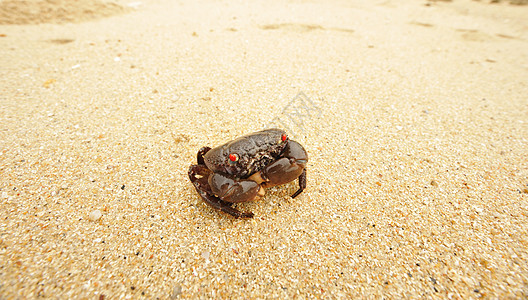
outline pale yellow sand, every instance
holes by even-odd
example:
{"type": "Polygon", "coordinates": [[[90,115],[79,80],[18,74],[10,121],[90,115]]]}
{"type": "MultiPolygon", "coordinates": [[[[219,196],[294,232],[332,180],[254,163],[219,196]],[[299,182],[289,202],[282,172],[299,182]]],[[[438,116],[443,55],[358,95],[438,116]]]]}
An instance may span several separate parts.
{"type": "MultiPolygon", "coordinates": [[[[14,25],[4,13],[0,32],[0,298],[75,297],[94,299],[141,298],[337,298],[346,297],[393,298],[528,298],[528,6],[469,1],[437,2],[413,1],[256,1],[153,1],[118,2],[127,13],[105,18],[97,13],[77,19],[92,21],[71,23],[52,17],[42,20],[56,24],[14,25]],[[290,134],[304,144],[310,156],[307,190],[294,200],[287,197],[296,190],[296,183],[270,189],[263,200],[238,206],[256,213],[253,220],[237,220],[203,204],[186,176],[200,146],[213,146],[293,116],[282,109],[302,90],[321,111],[320,117],[312,106],[312,118],[304,118],[304,131],[289,123],[290,134]]],[[[92,0],[78,3],[91,8],[92,0]]]]}

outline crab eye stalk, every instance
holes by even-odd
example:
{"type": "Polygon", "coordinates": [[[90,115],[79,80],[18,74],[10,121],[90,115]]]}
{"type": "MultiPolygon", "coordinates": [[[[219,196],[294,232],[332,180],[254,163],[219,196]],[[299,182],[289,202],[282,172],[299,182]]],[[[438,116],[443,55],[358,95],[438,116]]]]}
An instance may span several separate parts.
{"type": "Polygon", "coordinates": [[[234,162],[238,161],[239,157],[238,154],[229,154],[229,158],[230,162],[234,163],[234,162]]]}

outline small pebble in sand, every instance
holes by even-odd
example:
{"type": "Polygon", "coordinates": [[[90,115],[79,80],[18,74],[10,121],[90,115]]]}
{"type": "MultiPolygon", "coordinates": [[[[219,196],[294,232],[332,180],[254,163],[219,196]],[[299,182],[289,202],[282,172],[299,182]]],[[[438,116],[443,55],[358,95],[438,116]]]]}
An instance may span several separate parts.
{"type": "Polygon", "coordinates": [[[180,283],[176,283],[173,288],[173,291],[171,295],[171,299],[176,299],[181,295],[182,291],[182,287],[180,283]]]}
{"type": "Polygon", "coordinates": [[[49,79],[47,80],[43,83],[43,87],[48,88],[50,88],[52,84],[56,83],[56,79],[49,79]]]}
{"type": "Polygon", "coordinates": [[[438,187],[438,183],[434,180],[431,180],[430,184],[435,187],[438,187]]]}
{"type": "Polygon", "coordinates": [[[102,216],[102,212],[99,210],[95,210],[90,213],[89,218],[92,221],[98,221],[102,216]]]}

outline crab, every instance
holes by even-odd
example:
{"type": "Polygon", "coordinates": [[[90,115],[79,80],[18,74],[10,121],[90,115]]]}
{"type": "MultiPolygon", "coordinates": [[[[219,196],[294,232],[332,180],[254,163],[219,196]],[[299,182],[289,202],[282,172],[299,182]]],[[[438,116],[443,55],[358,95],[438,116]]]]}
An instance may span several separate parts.
{"type": "Polygon", "coordinates": [[[235,203],[245,202],[254,200],[265,195],[265,188],[288,183],[298,178],[299,188],[290,198],[296,198],[306,187],[306,165],[309,157],[302,145],[295,141],[289,139],[285,131],[278,129],[268,129],[245,135],[215,148],[203,147],[197,152],[197,163],[190,166],[188,173],[190,180],[205,203],[214,208],[229,214],[237,218],[253,218],[253,212],[242,212],[231,206],[235,203]]]}

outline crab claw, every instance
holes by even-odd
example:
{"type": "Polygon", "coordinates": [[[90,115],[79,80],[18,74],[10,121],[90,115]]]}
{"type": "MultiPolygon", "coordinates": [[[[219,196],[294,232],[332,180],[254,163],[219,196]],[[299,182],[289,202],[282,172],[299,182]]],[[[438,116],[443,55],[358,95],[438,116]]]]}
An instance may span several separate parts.
{"type": "Polygon", "coordinates": [[[264,193],[264,189],[256,182],[252,180],[236,180],[227,175],[219,173],[212,173],[209,177],[208,182],[211,188],[211,191],[217,196],[224,201],[234,203],[245,202],[253,200],[257,195],[262,196],[264,193]]]}
{"type": "Polygon", "coordinates": [[[196,189],[199,194],[206,203],[212,207],[218,209],[227,213],[237,218],[253,218],[253,213],[249,212],[241,212],[235,208],[231,207],[232,203],[226,202],[217,197],[212,194],[211,189],[208,182],[208,178],[212,172],[204,165],[191,165],[189,169],[188,175],[196,189]]]}
{"type": "Polygon", "coordinates": [[[290,140],[285,148],[281,158],[264,168],[260,173],[261,178],[266,182],[261,184],[265,187],[269,187],[284,184],[299,178],[299,190],[294,193],[291,197],[294,198],[302,192],[306,186],[306,164],[308,160],[308,156],[304,148],[297,141],[290,140]]]}

